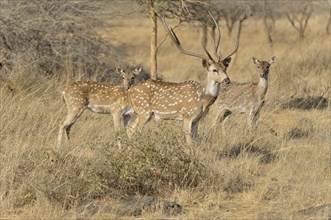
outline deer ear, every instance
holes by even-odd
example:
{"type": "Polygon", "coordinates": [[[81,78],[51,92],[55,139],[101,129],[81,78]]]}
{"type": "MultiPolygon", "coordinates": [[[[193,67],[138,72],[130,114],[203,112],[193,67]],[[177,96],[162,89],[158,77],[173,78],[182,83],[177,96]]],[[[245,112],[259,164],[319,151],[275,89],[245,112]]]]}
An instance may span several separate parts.
{"type": "Polygon", "coordinates": [[[275,63],[275,56],[273,57],[268,61],[270,65],[274,63],[275,63]]]}
{"type": "Polygon", "coordinates": [[[210,64],[209,64],[208,60],[204,59],[202,59],[202,65],[204,68],[208,68],[210,64]]]}
{"type": "Polygon", "coordinates": [[[253,63],[257,65],[260,64],[260,61],[254,57],[251,58],[253,63]]]}
{"type": "Polygon", "coordinates": [[[116,67],[116,72],[122,76],[123,76],[124,72],[124,70],[118,67],[116,67]]]}
{"type": "Polygon", "coordinates": [[[227,57],[229,58],[224,59],[222,62],[225,67],[228,68],[229,65],[231,61],[231,57],[227,57]]]}
{"type": "Polygon", "coordinates": [[[142,71],[142,67],[141,66],[137,66],[134,71],[134,74],[137,75],[142,71]]]}

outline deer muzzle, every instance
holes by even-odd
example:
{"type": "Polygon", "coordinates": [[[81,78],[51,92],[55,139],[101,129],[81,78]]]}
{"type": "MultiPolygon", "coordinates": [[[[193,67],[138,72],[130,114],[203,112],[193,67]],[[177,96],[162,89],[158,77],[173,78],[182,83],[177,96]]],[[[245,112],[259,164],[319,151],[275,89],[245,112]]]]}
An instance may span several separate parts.
{"type": "Polygon", "coordinates": [[[226,78],[222,81],[226,84],[229,84],[230,83],[230,79],[228,78],[226,78]]]}

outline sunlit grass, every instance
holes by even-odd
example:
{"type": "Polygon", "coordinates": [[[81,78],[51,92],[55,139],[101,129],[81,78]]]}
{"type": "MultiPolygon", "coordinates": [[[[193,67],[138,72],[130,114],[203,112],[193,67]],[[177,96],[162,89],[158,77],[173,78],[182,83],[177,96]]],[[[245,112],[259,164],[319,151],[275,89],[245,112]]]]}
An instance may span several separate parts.
{"type": "MultiPolygon", "coordinates": [[[[226,125],[226,134],[221,134],[221,126],[209,127],[217,110],[213,107],[199,127],[200,141],[191,149],[186,145],[181,123],[172,121],[148,123],[143,132],[131,141],[122,133],[123,149],[117,150],[111,116],[85,112],[72,128],[72,141],[70,146],[63,146],[56,162],[50,162],[47,156],[47,150],[55,148],[59,123],[64,119],[66,111],[60,99],[60,93],[65,80],[36,76],[31,69],[14,69],[7,81],[1,81],[0,106],[1,121],[0,126],[0,216],[12,218],[74,218],[81,217],[104,218],[117,218],[116,213],[101,208],[107,205],[118,206],[118,200],[135,195],[149,195],[177,201],[186,210],[177,218],[186,219],[238,218],[300,218],[298,210],[330,203],[330,155],[331,119],[329,109],[316,110],[284,109],[281,104],[293,96],[306,97],[323,95],[330,100],[330,92],[324,93],[330,84],[330,38],[324,34],[319,17],[313,17],[305,40],[299,42],[295,32],[284,19],[276,22],[275,44],[271,49],[266,42],[261,20],[246,20],[243,29],[239,54],[228,70],[229,77],[236,82],[256,81],[258,76],[254,72],[250,56],[266,59],[276,56],[277,63],[270,70],[270,85],[266,98],[266,106],[262,109],[259,129],[254,133],[247,132],[245,116],[233,116],[226,125]],[[86,208],[91,203],[100,208],[97,212],[91,212],[86,208]],[[270,133],[271,128],[278,134],[270,133]]],[[[122,46],[128,56],[123,58],[123,62],[134,65],[141,64],[148,70],[149,62],[149,29],[148,20],[144,18],[117,20],[116,34],[101,30],[103,38],[115,39],[115,43],[122,46]]],[[[168,39],[160,49],[159,58],[159,73],[165,80],[178,81],[191,79],[204,81],[205,71],[201,65],[201,60],[180,54],[168,39]]],[[[175,30],[186,49],[203,54],[197,27],[185,26],[175,30]]],[[[224,32],[220,49],[224,55],[233,49],[234,40],[224,32]]],[[[143,218],[163,218],[162,213],[144,213],[143,218]]],[[[313,218],[325,218],[325,213],[318,212],[307,216],[313,218]]],[[[165,33],[160,26],[160,37],[165,33]]]]}

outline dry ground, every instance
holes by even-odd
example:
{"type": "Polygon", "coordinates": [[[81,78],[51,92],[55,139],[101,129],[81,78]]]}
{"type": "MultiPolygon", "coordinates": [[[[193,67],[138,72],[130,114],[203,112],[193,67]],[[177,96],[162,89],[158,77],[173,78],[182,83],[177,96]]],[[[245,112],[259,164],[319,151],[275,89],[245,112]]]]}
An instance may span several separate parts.
{"type": "MultiPolygon", "coordinates": [[[[276,20],[275,44],[272,48],[267,45],[261,21],[252,19],[244,23],[240,48],[236,61],[228,70],[229,78],[236,81],[257,81],[250,56],[266,59],[276,56],[277,63],[270,70],[270,85],[266,100],[266,104],[261,113],[260,126],[257,132],[251,133],[246,130],[245,116],[233,116],[226,125],[227,131],[225,136],[218,130],[222,127],[210,128],[215,109],[202,121],[199,132],[200,140],[191,152],[186,145],[180,123],[169,121],[148,124],[142,134],[134,140],[128,141],[123,133],[124,147],[119,151],[114,145],[114,132],[111,116],[85,112],[72,129],[72,144],[59,152],[57,161],[51,163],[47,157],[47,150],[55,147],[58,125],[65,115],[66,110],[60,100],[60,93],[65,80],[44,78],[30,73],[23,67],[15,68],[7,81],[1,81],[0,106],[1,123],[0,144],[0,218],[79,218],[88,217],[93,219],[106,218],[135,218],[117,212],[121,199],[145,195],[157,197],[179,203],[183,208],[183,212],[176,215],[167,215],[161,211],[144,211],[140,217],[150,219],[158,218],[193,219],[283,219],[295,218],[327,219],[331,209],[324,206],[331,203],[330,172],[330,156],[331,126],[330,107],[321,109],[285,109],[281,106],[293,96],[306,98],[322,95],[331,84],[330,69],[330,36],[325,35],[323,15],[314,16],[308,28],[305,41],[298,41],[296,33],[285,20],[276,20]]],[[[111,20],[118,25],[116,29],[96,30],[105,38],[122,47],[127,56],[123,63],[140,64],[148,70],[149,54],[149,24],[147,18],[135,17],[122,20],[111,20]]],[[[188,79],[203,80],[205,75],[200,60],[182,55],[168,40],[160,49],[159,64],[160,75],[166,80],[179,81],[188,79]]],[[[185,48],[202,53],[197,27],[183,26],[176,31],[185,48]]],[[[230,53],[234,41],[224,32],[220,48],[223,54],[230,53]]],[[[323,95],[330,100],[330,92],[323,95]]],[[[159,35],[165,34],[161,27],[159,35]]]]}

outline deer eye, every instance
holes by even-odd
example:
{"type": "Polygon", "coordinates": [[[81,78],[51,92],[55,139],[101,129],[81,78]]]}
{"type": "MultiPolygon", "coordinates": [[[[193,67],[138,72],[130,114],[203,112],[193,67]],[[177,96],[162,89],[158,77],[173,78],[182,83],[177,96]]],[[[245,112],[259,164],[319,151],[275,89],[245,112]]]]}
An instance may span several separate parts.
{"type": "Polygon", "coordinates": [[[216,73],[218,72],[217,69],[213,69],[213,72],[216,73]]]}

